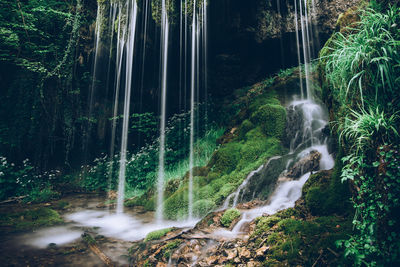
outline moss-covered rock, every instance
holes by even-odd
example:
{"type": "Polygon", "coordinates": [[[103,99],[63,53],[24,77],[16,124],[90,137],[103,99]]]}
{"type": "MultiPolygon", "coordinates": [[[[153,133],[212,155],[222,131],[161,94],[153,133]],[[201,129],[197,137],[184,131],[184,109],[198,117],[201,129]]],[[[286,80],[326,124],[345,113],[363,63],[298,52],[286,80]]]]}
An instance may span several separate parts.
{"type": "Polygon", "coordinates": [[[62,223],[64,221],[61,217],[58,212],[52,209],[44,207],[40,207],[42,208],[37,208],[20,212],[5,214],[1,214],[0,219],[0,227],[9,227],[15,230],[27,230],[36,229],[40,227],[46,226],[50,226],[62,223]]]}
{"type": "Polygon", "coordinates": [[[240,158],[240,144],[236,142],[230,142],[232,143],[228,143],[223,146],[218,150],[214,154],[210,162],[213,165],[212,170],[217,172],[224,173],[229,173],[236,169],[236,166],[240,158]]]}
{"type": "Polygon", "coordinates": [[[146,242],[153,240],[156,240],[161,238],[174,229],[172,228],[164,228],[166,229],[162,229],[158,230],[148,233],[144,240],[146,242]]]}
{"type": "Polygon", "coordinates": [[[239,137],[240,139],[244,139],[245,136],[247,132],[251,130],[253,127],[254,129],[254,124],[249,120],[247,119],[243,121],[240,127],[239,132],[239,137]]]}
{"type": "Polygon", "coordinates": [[[239,215],[241,214],[239,210],[235,208],[231,208],[231,209],[226,210],[220,220],[220,221],[222,225],[229,228],[234,220],[241,216],[239,215]]]}
{"type": "Polygon", "coordinates": [[[164,214],[166,218],[175,220],[178,219],[182,219],[186,217],[188,212],[188,188],[186,184],[185,186],[180,188],[168,198],[164,201],[164,214]]]}
{"type": "Polygon", "coordinates": [[[350,192],[347,183],[342,183],[340,179],[340,175],[341,163],[336,160],[337,165],[336,165],[333,171],[321,171],[310,176],[310,177],[303,187],[302,192],[306,208],[310,211],[312,215],[326,215],[334,213],[343,214],[351,211],[350,198],[350,192]]]}
{"type": "Polygon", "coordinates": [[[258,110],[252,115],[251,120],[255,125],[259,125],[262,127],[263,131],[267,136],[272,137],[280,138],[283,136],[286,122],[286,111],[284,107],[280,105],[272,104],[267,104],[258,108],[258,110]]]}

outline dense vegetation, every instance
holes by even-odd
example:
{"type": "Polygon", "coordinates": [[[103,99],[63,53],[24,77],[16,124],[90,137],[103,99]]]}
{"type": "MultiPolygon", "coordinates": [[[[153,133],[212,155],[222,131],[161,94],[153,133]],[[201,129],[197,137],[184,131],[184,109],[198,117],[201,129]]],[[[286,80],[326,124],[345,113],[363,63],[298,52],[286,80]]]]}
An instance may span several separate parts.
{"type": "Polygon", "coordinates": [[[329,96],[333,116],[343,154],[342,160],[344,165],[341,173],[342,181],[351,181],[355,214],[353,222],[356,230],[349,240],[340,241],[339,244],[344,245],[346,249],[345,256],[352,257],[356,265],[385,265],[390,263],[399,262],[399,213],[400,204],[398,195],[400,190],[399,153],[398,147],[400,119],[399,115],[400,79],[400,31],[398,26],[400,22],[400,10],[396,7],[385,8],[373,3],[365,9],[348,11],[357,13],[356,20],[351,21],[337,33],[333,35],[321,53],[322,72],[325,78],[325,96],[329,96]]]}
{"type": "MultiPolygon", "coordinates": [[[[337,28],[320,52],[310,79],[320,81],[321,92],[317,91],[329,109],[331,134],[335,140],[332,146],[336,160],[334,169],[312,174],[302,190],[302,197],[293,209],[288,209],[271,216],[262,216],[252,222],[247,247],[254,255],[261,248],[267,248],[259,258],[266,266],[295,265],[313,266],[318,262],[328,265],[383,266],[400,265],[400,124],[400,7],[372,1],[350,9],[338,19],[337,28]]],[[[114,118],[120,126],[122,117],[112,118],[108,98],[96,104],[90,118],[88,104],[91,86],[98,82],[91,77],[94,37],[96,3],[80,1],[2,0],[0,6],[0,103],[0,201],[21,200],[28,209],[2,213],[0,227],[12,231],[30,230],[64,222],[58,212],[40,204],[60,197],[67,192],[115,192],[117,185],[120,154],[109,153],[108,128],[114,118]],[[30,211],[26,203],[35,205],[30,211]]],[[[250,86],[241,87],[215,101],[196,106],[197,122],[194,149],[194,216],[200,218],[221,206],[228,196],[238,188],[248,174],[274,156],[287,154],[285,94],[301,83],[302,69],[290,68],[250,86]]],[[[142,207],[145,212],[155,210],[155,184],[158,173],[159,147],[159,118],[156,112],[142,112],[130,115],[130,140],[126,174],[126,208],[142,207]]],[[[190,112],[169,115],[166,132],[164,217],[173,221],[188,217],[190,112]]],[[[216,221],[207,217],[201,223],[229,228],[241,217],[241,210],[233,208],[216,214],[216,221]]],[[[140,248],[147,249],[178,229],[172,227],[149,233],[140,248]]],[[[164,244],[158,251],[160,259],[167,260],[184,241],[177,238],[164,244]]],[[[153,1],[152,19],[157,23],[160,19],[159,1],[153,1]]],[[[177,6],[170,4],[168,8],[174,24],[177,6]]],[[[59,211],[68,205],[60,201],[59,211]]],[[[267,188],[268,195],[273,188],[267,188]]]]}

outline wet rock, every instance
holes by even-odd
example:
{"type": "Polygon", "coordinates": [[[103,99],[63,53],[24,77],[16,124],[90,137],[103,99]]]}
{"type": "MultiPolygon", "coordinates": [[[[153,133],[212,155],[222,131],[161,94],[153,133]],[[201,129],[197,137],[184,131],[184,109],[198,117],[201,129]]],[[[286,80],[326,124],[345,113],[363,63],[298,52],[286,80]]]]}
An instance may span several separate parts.
{"type": "Polygon", "coordinates": [[[208,265],[210,265],[215,264],[218,260],[218,256],[214,255],[213,255],[209,257],[205,260],[208,265]]]}
{"type": "Polygon", "coordinates": [[[285,176],[289,178],[298,178],[307,173],[311,171],[315,171],[319,169],[319,164],[322,154],[317,151],[311,151],[309,155],[303,158],[297,162],[295,164],[285,176]]]}
{"type": "Polygon", "coordinates": [[[269,246],[264,246],[256,250],[256,256],[259,257],[263,257],[266,251],[269,250],[269,246]]]}
{"type": "Polygon", "coordinates": [[[236,248],[228,250],[226,252],[227,257],[226,258],[227,260],[231,260],[235,258],[238,254],[238,252],[236,248]]]}
{"type": "Polygon", "coordinates": [[[260,266],[262,265],[258,262],[251,260],[247,263],[246,267],[255,267],[260,266]]]}
{"type": "Polygon", "coordinates": [[[239,257],[242,258],[249,259],[251,256],[251,252],[245,247],[240,247],[239,249],[238,247],[239,257]]]}

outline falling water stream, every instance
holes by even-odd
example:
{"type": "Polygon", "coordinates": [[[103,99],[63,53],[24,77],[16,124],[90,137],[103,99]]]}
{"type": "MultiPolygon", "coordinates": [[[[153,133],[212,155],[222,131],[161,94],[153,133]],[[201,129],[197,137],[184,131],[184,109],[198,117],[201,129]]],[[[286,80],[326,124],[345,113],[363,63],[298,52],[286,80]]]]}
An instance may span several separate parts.
{"type": "Polygon", "coordinates": [[[165,170],[164,166],[165,162],[165,137],[166,115],[166,109],[167,87],[167,75],[168,53],[168,43],[169,27],[165,0],[162,0],[162,11],[161,24],[162,28],[161,37],[162,44],[161,49],[161,63],[162,68],[161,75],[162,75],[161,82],[161,108],[160,127],[159,162],[158,172],[157,189],[157,198],[156,219],[159,224],[161,224],[163,220],[163,204],[164,198],[163,194],[164,190],[165,170]]]}
{"type": "MultiPolygon", "coordinates": [[[[169,24],[166,0],[161,1],[161,52],[160,85],[161,90],[159,156],[158,177],[156,194],[157,200],[155,218],[149,220],[127,214],[123,209],[125,186],[130,108],[132,87],[135,40],[138,8],[135,0],[130,0],[123,4],[120,2],[111,4],[111,27],[115,28],[116,40],[114,95],[114,103],[111,142],[111,156],[114,156],[114,145],[116,137],[118,111],[120,95],[124,94],[122,130],[121,141],[117,206],[115,215],[103,210],[93,209],[84,209],[64,216],[71,222],[67,225],[60,228],[45,229],[36,233],[36,237],[29,238],[30,245],[44,247],[50,242],[61,244],[76,240],[82,232],[81,227],[97,227],[100,234],[130,241],[138,240],[145,237],[147,233],[159,229],[170,227],[193,227],[199,219],[194,219],[193,208],[193,168],[195,164],[195,140],[196,98],[198,102],[199,87],[203,86],[207,92],[207,6],[205,0],[199,8],[197,1],[193,0],[191,30],[191,39],[188,33],[190,29],[188,15],[189,1],[181,2],[181,12],[183,8],[185,13],[180,15],[180,87],[186,88],[189,84],[185,80],[190,77],[190,133],[188,209],[188,220],[183,222],[168,221],[163,218],[163,210],[165,173],[165,132],[167,116],[168,53],[169,24]],[[124,11],[127,20],[122,23],[120,19],[124,11]],[[189,61],[191,74],[186,73],[189,61]],[[187,47],[190,41],[191,48],[190,53],[187,47]],[[52,237],[51,241],[43,237],[45,236],[52,237]]],[[[323,109],[313,98],[310,71],[311,56],[310,41],[312,37],[306,0],[295,0],[295,17],[297,52],[299,66],[303,58],[304,68],[306,93],[304,89],[302,75],[300,70],[300,99],[294,99],[287,107],[302,113],[303,123],[302,128],[295,134],[295,139],[301,138],[300,143],[292,142],[290,151],[285,163],[286,169],[282,175],[296,162],[306,157],[313,151],[317,150],[321,155],[319,170],[332,169],[334,162],[332,156],[328,153],[327,141],[322,132],[327,123],[327,116],[323,109]]],[[[310,175],[309,171],[297,179],[278,182],[266,205],[248,210],[242,212],[242,218],[231,231],[219,231],[212,233],[216,236],[236,236],[241,233],[243,225],[264,214],[273,214],[280,210],[292,207],[301,196],[302,187],[310,175]]],[[[271,164],[274,160],[282,160],[283,156],[269,158],[269,161],[250,173],[239,187],[225,201],[222,208],[236,207],[241,200],[244,191],[253,177],[271,164]]],[[[97,26],[96,31],[100,34],[97,26]]]]}

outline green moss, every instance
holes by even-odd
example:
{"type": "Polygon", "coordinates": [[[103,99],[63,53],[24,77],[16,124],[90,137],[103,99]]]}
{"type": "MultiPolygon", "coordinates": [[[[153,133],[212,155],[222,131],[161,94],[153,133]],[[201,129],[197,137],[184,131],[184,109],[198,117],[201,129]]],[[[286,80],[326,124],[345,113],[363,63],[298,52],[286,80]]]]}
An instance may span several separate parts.
{"type": "Polygon", "coordinates": [[[216,152],[211,160],[214,164],[213,165],[213,169],[211,170],[218,172],[225,174],[225,173],[229,173],[235,170],[237,164],[240,158],[240,144],[235,142],[231,142],[223,146],[218,150],[216,152]]]}
{"type": "Polygon", "coordinates": [[[164,228],[166,229],[162,229],[158,230],[148,233],[145,239],[143,240],[146,242],[153,240],[156,240],[161,238],[174,229],[172,228],[164,228]]]}
{"type": "Polygon", "coordinates": [[[144,195],[143,195],[139,197],[135,197],[131,199],[129,199],[124,202],[124,206],[129,207],[142,206],[147,211],[154,211],[155,209],[155,202],[154,195],[149,198],[148,196],[144,195]]]}
{"type": "Polygon", "coordinates": [[[245,137],[246,133],[252,129],[253,127],[254,129],[254,124],[249,120],[247,119],[243,121],[240,127],[239,132],[239,138],[242,139],[245,137]]]}
{"type": "Polygon", "coordinates": [[[164,214],[167,219],[173,219],[171,220],[181,219],[187,216],[188,208],[188,186],[186,185],[177,190],[177,191],[164,201],[164,214]]]}
{"type": "MultiPolygon", "coordinates": [[[[270,264],[280,266],[284,265],[295,266],[311,266],[320,255],[321,250],[328,252],[328,248],[331,250],[336,250],[335,241],[344,237],[351,232],[351,224],[350,220],[335,216],[320,217],[313,220],[307,221],[296,218],[289,218],[278,221],[280,216],[264,217],[257,219],[256,230],[253,235],[254,238],[258,236],[258,242],[263,239],[263,230],[267,231],[266,245],[270,247],[267,253],[265,264],[270,264]]],[[[338,265],[341,259],[332,253],[324,253],[324,259],[333,265],[338,265]]],[[[334,252],[339,254],[343,251],[338,251],[334,252]]]]}
{"type": "Polygon", "coordinates": [[[258,108],[258,110],[252,115],[251,120],[255,125],[261,125],[264,133],[268,136],[275,137],[279,138],[283,136],[284,131],[286,122],[286,111],[283,106],[279,105],[271,104],[267,104],[258,108]]]}
{"type": "Polygon", "coordinates": [[[175,240],[166,244],[162,249],[162,254],[164,258],[168,260],[170,257],[174,249],[178,248],[179,246],[182,242],[181,240],[175,240]]]}
{"type": "Polygon", "coordinates": [[[333,213],[342,214],[348,213],[351,209],[350,202],[349,203],[350,194],[347,183],[342,183],[340,180],[340,175],[341,163],[336,159],[336,165],[333,172],[329,171],[322,171],[311,176],[304,186],[303,189],[303,194],[306,206],[313,215],[328,215],[333,213]]]}
{"type": "Polygon", "coordinates": [[[194,216],[198,217],[202,217],[206,215],[207,213],[216,208],[216,207],[215,203],[211,200],[207,199],[203,199],[196,201],[193,205],[193,210],[194,216]]]}
{"type": "Polygon", "coordinates": [[[282,219],[276,216],[268,216],[266,217],[261,217],[257,218],[256,222],[256,226],[255,230],[253,234],[254,236],[258,236],[263,233],[268,231],[273,226],[281,220],[282,219]]]}
{"type": "Polygon", "coordinates": [[[44,208],[39,208],[25,211],[21,212],[6,214],[1,214],[0,222],[0,226],[5,227],[10,227],[16,230],[26,230],[35,229],[44,226],[49,226],[57,224],[64,222],[58,212],[52,209],[42,207],[44,208]]]}
{"type": "Polygon", "coordinates": [[[231,223],[237,218],[241,215],[240,211],[235,208],[231,208],[231,209],[226,210],[220,220],[221,224],[226,227],[230,227],[231,223]]]}

